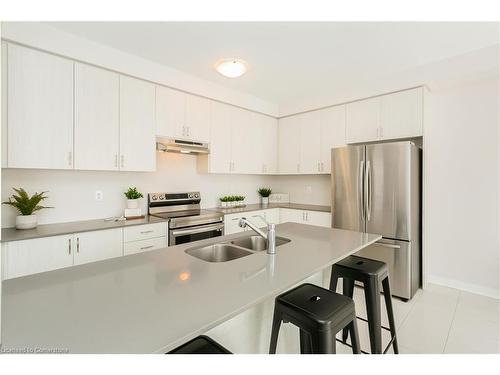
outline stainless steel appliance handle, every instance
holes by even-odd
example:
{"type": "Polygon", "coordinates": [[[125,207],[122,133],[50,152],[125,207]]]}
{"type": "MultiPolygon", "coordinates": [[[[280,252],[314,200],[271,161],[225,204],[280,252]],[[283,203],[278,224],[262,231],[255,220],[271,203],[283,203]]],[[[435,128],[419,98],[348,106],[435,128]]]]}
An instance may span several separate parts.
{"type": "Polygon", "coordinates": [[[399,249],[402,247],[399,245],[392,244],[381,242],[375,242],[373,245],[377,246],[390,248],[393,249],[399,249]]]}
{"type": "Polygon", "coordinates": [[[171,232],[171,235],[175,237],[178,236],[183,235],[187,235],[192,234],[201,233],[213,230],[223,229],[224,225],[222,224],[215,224],[217,225],[213,225],[200,227],[190,229],[176,230],[171,232]]]}
{"type": "Polygon", "coordinates": [[[364,160],[363,159],[360,163],[359,171],[358,196],[361,213],[361,218],[364,222],[365,218],[365,212],[364,191],[364,164],[364,160]]]}
{"type": "Polygon", "coordinates": [[[371,165],[370,161],[366,161],[365,180],[365,195],[366,211],[366,215],[367,221],[371,221],[371,210],[372,196],[371,165]]]}

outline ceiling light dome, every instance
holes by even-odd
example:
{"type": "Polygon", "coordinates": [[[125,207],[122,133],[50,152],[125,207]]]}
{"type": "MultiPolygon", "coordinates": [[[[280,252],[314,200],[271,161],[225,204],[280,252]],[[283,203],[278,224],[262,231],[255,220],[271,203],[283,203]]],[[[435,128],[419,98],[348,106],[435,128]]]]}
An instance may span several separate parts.
{"type": "Polygon", "coordinates": [[[219,61],[215,64],[215,69],[222,75],[229,78],[234,78],[239,77],[246,72],[248,68],[248,64],[244,60],[233,58],[226,58],[228,59],[223,59],[219,61]]]}

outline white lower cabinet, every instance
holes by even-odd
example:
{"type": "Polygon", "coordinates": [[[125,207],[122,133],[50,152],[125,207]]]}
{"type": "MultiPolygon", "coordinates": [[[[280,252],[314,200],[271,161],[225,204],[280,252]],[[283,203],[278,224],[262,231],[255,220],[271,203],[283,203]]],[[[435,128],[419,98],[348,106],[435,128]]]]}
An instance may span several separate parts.
{"type": "Polygon", "coordinates": [[[137,241],[125,242],[123,246],[123,255],[129,255],[148,251],[160,249],[164,248],[168,246],[167,242],[167,238],[166,236],[160,237],[142,240],[137,241]]]}
{"type": "Polygon", "coordinates": [[[73,235],[64,235],[62,236],[56,236],[37,239],[8,242],[2,244],[3,272],[3,279],[9,279],[32,274],[63,268],[68,267],[73,265],[73,235]]]}
{"type": "Polygon", "coordinates": [[[269,209],[231,214],[229,214],[224,216],[225,229],[225,235],[246,231],[244,230],[252,230],[248,228],[242,229],[238,224],[240,218],[244,217],[254,224],[261,228],[266,226],[266,222],[277,224],[291,222],[314,225],[326,227],[331,227],[331,214],[328,212],[310,211],[282,208],[274,208],[269,209]]]}
{"type": "Polygon", "coordinates": [[[159,223],[128,227],[123,229],[123,255],[127,255],[149,251],[164,248],[168,246],[167,235],[167,222],[159,223]]]}
{"type": "Polygon", "coordinates": [[[111,258],[118,257],[123,255],[122,228],[117,229],[113,229],[98,231],[79,233],[74,234],[73,237],[74,256],[73,265],[78,265],[111,258]]]}
{"type": "Polygon", "coordinates": [[[314,225],[326,227],[331,227],[331,214],[327,212],[314,211],[306,210],[301,210],[284,208],[280,208],[280,223],[291,222],[314,225]]]}

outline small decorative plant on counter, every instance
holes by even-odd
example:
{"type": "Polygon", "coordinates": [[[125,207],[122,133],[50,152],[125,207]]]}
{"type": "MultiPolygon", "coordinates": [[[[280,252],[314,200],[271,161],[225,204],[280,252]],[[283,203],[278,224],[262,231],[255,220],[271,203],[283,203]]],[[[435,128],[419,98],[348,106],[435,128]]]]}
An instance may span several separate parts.
{"type": "Polygon", "coordinates": [[[245,196],[236,196],[236,206],[245,206],[245,196]]]}
{"type": "Polygon", "coordinates": [[[31,229],[37,227],[37,217],[35,212],[45,208],[53,208],[40,205],[40,202],[47,198],[46,193],[48,192],[35,193],[30,197],[26,191],[22,188],[12,188],[17,194],[15,194],[8,198],[8,201],[2,203],[4,204],[12,206],[16,208],[20,214],[16,218],[16,229],[31,229]]]}
{"type": "Polygon", "coordinates": [[[230,197],[228,196],[222,196],[224,197],[220,197],[219,199],[221,203],[221,207],[225,208],[228,207],[230,201],[230,197]]]}
{"type": "Polygon", "coordinates": [[[219,199],[221,203],[221,207],[225,208],[230,207],[244,206],[245,205],[244,200],[245,200],[245,196],[236,196],[230,195],[232,196],[224,196],[219,198],[219,199]]]}
{"type": "Polygon", "coordinates": [[[135,209],[139,208],[139,199],[144,197],[142,193],[138,191],[136,187],[131,187],[123,194],[126,196],[127,200],[127,208],[131,209],[135,209]]]}
{"type": "Polygon", "coordinates": [[[271,195],[272,191],[272,189],[267,187],[261,187],[263,188],[259,188],[257,191],[261,198],[261,204],[264,205],[268,205],[269,201],[269,196],[271,195]]]}

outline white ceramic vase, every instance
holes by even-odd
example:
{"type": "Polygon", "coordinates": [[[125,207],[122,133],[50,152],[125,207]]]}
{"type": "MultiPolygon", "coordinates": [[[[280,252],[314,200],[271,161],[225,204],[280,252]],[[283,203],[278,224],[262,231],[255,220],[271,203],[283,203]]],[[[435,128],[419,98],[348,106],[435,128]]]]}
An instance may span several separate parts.
{"type": "Polygon", "coordinates": [[[135,209],[139,208],[139,199],[127,199],[127,208],[130,209],[135,209]]]}
{"type": "Polygon", "coordinates": [[[269,203],[269,197],[261,197],[261,203],[262,205],[267,206],[269,203]]]}
{"type": "Polygon", "coordinates": [[[16,229],[32,229],[36,227],[37,225],[37,216],[34,214],[30,215],[20,215],[16,217],[16,229]]]}

